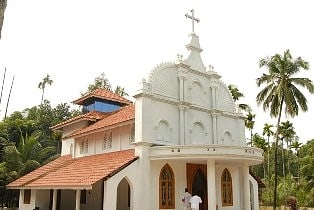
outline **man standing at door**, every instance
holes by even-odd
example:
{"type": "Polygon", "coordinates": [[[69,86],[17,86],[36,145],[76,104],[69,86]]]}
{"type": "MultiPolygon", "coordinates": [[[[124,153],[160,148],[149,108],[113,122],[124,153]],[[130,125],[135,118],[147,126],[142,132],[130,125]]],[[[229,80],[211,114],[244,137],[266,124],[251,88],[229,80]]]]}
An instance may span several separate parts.
{"type": "Polygon", "coordinates": [[[199,210],[199,204],[202,203],[202,199],[197,195],[200,195],[200,193],[199,193],[195,194],[195,195],[191,197],[190,201],[189,201],[191,205],[191,210],[199,210]]]}
{"type": "Polygon", "coordinates": [[[182,195],[182,199],[184,210],[190,210],[191,208],[190,209],[190,204],[189,202],[192,196],[191,195],[188,191],[188,188],[185,188],[185,192],[183,196],[182,195]]]}

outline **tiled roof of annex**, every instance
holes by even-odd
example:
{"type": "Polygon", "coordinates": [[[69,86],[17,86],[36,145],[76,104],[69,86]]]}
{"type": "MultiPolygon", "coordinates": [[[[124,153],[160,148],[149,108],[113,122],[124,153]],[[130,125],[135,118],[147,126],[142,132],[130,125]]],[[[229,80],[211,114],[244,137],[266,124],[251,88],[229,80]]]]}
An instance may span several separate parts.
{"type": "Polygon", "coordinates": [[[135,107],[133,104],[128,106],[120,108],[120,109],[106,116],[101,120],[89,126],[76,131],[69,135],[63,138],[69,138],[80,135],[86,134],[90,132],[94,132],[94,131],[125,122],[132,121],[135,119],[135,107]]]}
{"type": "Polygon", "coordinates": [[[108,100],[117,102],[128,105],[133,103],[129,100],[113,92],[102,88],[99,88],[94,91],[90,93],[86,94],[80,98],[72,102],[75,104],[82,105],[83,105],[83,103],[86,99],[91,98],[96,98],[108,100]]]}
{"type": "Polygon", "coordinates": [[[51,127],[51,129],[56,130],[60,129],[70,124],[81,121],[90,121],[95,122],[102,119],[107,116],[113,113],[107,113],[95,111],[92,111],[85,114],[79,115],[77,116],[60,123],[51,127]]]}
{"type": "Polygon", "coordinates": [[[102,179],[108,179],[138,159],[135,155],[134,149],[126,150],[108,153],[100,154],[77,158],[73,158],[69,155],[62,156],[55,160],[8,184],[7,189],[29,189],[33,188],[48,189],[90,189],[94,183],[102,179]]]}

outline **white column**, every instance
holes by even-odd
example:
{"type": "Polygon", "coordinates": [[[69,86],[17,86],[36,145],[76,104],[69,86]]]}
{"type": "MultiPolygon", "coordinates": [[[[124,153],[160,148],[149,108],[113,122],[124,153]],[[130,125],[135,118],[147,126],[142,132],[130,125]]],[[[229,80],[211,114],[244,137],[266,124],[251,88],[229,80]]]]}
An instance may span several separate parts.
{"type": "Polygon", "coordinates": [[[139,155],[138,165],[138,169],[137,174],[140,174],[139,175],[136,179],[135,183],[137,183],[134,190],[134,204],[133,209],[135,210],[148,209],[152,209],[150,201],[151,197],[150,189],[150,150],[151,144],[150,144],[142,142],[137,144],[136,145],[135,149],[135,153],[138,157],[139,155]]]}
{"type": "Polygon", "coordinates": [[[186,103],[188,100],[188,83],[186,78],[185,77],[183,81],[184,83],[183,82],[184,86],[183,91],[184,89],[183,94],[183,98],[186,103]]]}
{"type": "Polygon", "coordinates": [[[188,141],[188,129],[189,131],[188,126],[188,122],[187,124],[188,120],[187,109],[185,109],[184,112],[184,131],[185,129],[184,134],[184,138],[185,144],[190,144],[193,142],[188,141]]]}
{"type": "Polygon", "coordinates": [[[208,210],[216,210],[216,189],[215,172],[215,160],[213,160],[209,159],[208,161],[207,159],[207,182],[208,200],[208,210]]]}
{"type": "Polygon", "coordinates": [[[53,189],[53,199],[52,206],[52,210],[56,210],[57,202],[57,189],[53,189]]]}
{"type": "Polygon", "coordinates": [[[107,189],[107,181],[103,181],[105,180],[101,181],[103,182],[103,193],[104,191],[103,196],[104,196],[103,199],[103,205],[102,203],[103,207],[103,208],[101,209],[106,210],[108,209],[106,204],[107,204],[108,197],[106,189],[107,189]]]}
{"type": "Polygon", "coordinates": [[[184,77],[183,76],[179,76],[179,88],[180,86],[179,91],[180,93],[179,98],[180,96],[179,100],[182,101],[184,100],[184,77]]]}
{"type": "Polygon", "coordinates": [[[180,123],[179,122],[180,129],[179,127],[180,133],[180,145],[184,145],[185,144],[184,135],[184,107],[180,105],[179,108],[179,117],[180,123]]]}
{"type": "Polygon", "coordinates": [[[78,189],[76,191],[76,205],[75,210],[80,210],[80,203],[81,191],[82,190],[78,189]]]}
{"type": "Polygon", "coordinates": [[[217,115],[215,114],[213,114],[211,115],[212,119],[212,132],[213,144],[218,144],[217,129],[217,115]]]}
{"type": "Polygon", "coordinates": [[[217,107],[218,97],[218,88],[216,87],[213,89],[215,90],[214,93],[215,98],[214,101],[214,109],[215,109],[219,108],[217,107]]]}
{"type": "Polygon", "coordinates": [[[250,194],[249,177],[249,168],[247,163],[244,163],[243,166],[242,176],[243,182],[243,210],[250,210],[250,194]]]}

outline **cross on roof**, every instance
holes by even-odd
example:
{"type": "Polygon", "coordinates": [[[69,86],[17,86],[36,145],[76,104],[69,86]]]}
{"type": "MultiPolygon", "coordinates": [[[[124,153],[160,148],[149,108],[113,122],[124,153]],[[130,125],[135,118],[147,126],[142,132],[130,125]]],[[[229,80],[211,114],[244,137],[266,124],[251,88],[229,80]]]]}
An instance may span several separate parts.
{"type": "Polygon", "coordinates": [[[194,10],[192,9],[189,11],[193,14],[191,15],[190,16],[187,12],[185,15],[186,18],[188,18],[192,19],[192,33],[194,33],[194,21],[199,22],[200,22],[200,19],[195,17],[194,14],[194,10]]]}

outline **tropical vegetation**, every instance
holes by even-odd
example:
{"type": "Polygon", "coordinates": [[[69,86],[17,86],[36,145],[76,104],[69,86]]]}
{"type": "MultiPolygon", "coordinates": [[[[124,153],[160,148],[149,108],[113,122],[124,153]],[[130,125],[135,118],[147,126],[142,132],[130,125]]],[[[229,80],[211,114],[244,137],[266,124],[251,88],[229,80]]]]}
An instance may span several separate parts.
{"type": "MultiPolygon", "coordinates": [[[[281,135],[282,139],[282,146],[284,139],[289,140],[294,133],[290,131],[285,132],[285,127],[290,125],[281,125],[282,114],[283,112],[288,116],[294,117],[298,115],[300,109],[304,112],[308,110],[307,99],[302,91],[305,90],[312,94],[314,93],[314,86],[312,81],[307,78],[303,78],[298,76],[301,70],[309,70],[309,63],[304,60],[300,57],[294,59],[288,49],[282,54],[284,55],[276,54],[274,56],[262,58],[259,63],[260,67],[266,67],[268,73],[263,73],[261,77],[257,78],[256,82],[258,87],[264,86],[258,94],[256,98],[257,103],[263,105],[264,111],[269,111],[271,117],[277,117],[277,122],[275,135],[274,168],[274,178],[273,209],[275,210],[277,205],[278,168],[278,145],[281,135]]],[[[285,173],[284,162],[282,171],[285,173]]],[[[284,156],[284,151],[281,155],[284,156]]]]}

